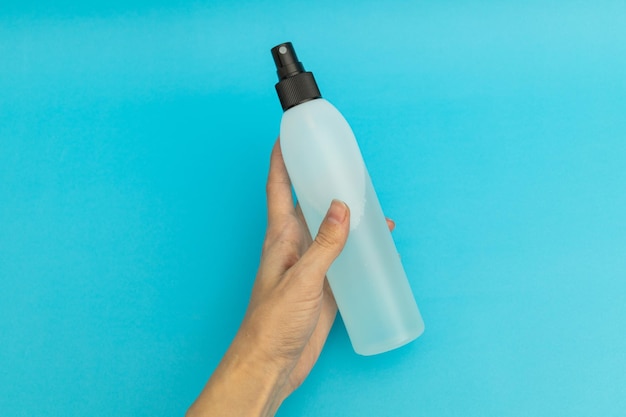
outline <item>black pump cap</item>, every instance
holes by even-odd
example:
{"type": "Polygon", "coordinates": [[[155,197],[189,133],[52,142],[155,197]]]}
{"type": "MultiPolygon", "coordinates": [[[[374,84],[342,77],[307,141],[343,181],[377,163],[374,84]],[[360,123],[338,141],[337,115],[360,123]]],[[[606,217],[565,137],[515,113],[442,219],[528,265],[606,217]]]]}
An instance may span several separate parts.
{"type": "Polygon", "coordinates": [[[271,51],[276,66],[279,82],[275,85],[278,96],[284,111],[288,109],[304,102],[321,97],[319,89],[312,73],[305,71],[303,65],[298,59],[291,42],[287,42],[276,46],[271,51]]]}
{"type": "Polygon", "coordinates": [[[302,64],[298,59],[292,44],[291,42],[287,42],[272,48],[271,52],[277,69],[277,73],[280,80],[284,79],[291,75],[295,75],[299,73],[304,72],[304,68],[302,64]]]}

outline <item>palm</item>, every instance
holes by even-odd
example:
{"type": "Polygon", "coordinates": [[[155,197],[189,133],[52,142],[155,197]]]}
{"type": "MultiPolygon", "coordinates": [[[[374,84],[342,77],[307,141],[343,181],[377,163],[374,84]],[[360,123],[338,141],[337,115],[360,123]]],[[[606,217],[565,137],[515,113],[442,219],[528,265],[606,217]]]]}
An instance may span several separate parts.
{"type": "MultiPolygon", "coordinates": [[[[312,327],[312,331],[302,347],[299,354],[295,359],[295,364],[289,376],[288,395],[301,385],[312,369],[319,356],[334,322],[338,309],[328,282],[325,278],[322,296],[317,305],[312,308],[306,320],[308,325],[312,327]]],[[[299,204],[290,215],[285,217],[284,231],[286,232],[283,238],[296,243],[297,253],[293,259],[297,260],[311,245],[313,240],[299,204]]],[[[392,231],[396,224],[388,219],[388,226],[392,231]]]]}
{"type": "MultiPolygon", "coordinates": [[[[325,280],[322,298],[318,307],[319,315],[310,337],[305,344],[297,361],[289,377],[290,391],[295,390],[304,380],[308,375],[319,356],[335,319],[337,311],[337,306],[329,285],[327,280],[325,280]]],[[[299,205],[295,208],[295,214],[292,218],[298,225],[291,230],[297,231],[298,236],[293,236],[301,243],[299,246],[302,251],[300,255],[312,244],[312,238],[299,205]]]]}

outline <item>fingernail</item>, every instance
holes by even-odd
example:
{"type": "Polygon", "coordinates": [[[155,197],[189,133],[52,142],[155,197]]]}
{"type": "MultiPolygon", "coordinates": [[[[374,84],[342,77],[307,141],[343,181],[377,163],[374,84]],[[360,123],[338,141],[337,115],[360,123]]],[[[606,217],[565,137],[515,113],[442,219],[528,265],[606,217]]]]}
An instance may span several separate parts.
{"type": "Polygon", "coordinates": [[[334,199],[331,204],[331,205],[327,214],[327,219],[329,223],[336,224],[341,224],[345,221],[348,210],[346,204],[339,200],[334,199]]]}

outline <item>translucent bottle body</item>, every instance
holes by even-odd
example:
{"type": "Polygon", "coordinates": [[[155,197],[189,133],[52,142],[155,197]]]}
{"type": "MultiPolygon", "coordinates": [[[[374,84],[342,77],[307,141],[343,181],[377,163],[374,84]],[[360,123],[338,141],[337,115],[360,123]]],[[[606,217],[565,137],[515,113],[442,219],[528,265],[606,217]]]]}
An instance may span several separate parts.
{"type": "Polygon", "coordinates": [[[331,202],[335,198],[343,201],[350,207],[350,234],[344,249],[329,270],[327,276],[354,349],[358,354],[371,355],[384,352],[401,346],[418,337],[424,331],[424,325],[387,224],[352,130],[337,109],[322,98],[308,101],[291,108],[284,113],[280,127],[281,148],[287,169],[311,234],[315,236],[331,202]]]}

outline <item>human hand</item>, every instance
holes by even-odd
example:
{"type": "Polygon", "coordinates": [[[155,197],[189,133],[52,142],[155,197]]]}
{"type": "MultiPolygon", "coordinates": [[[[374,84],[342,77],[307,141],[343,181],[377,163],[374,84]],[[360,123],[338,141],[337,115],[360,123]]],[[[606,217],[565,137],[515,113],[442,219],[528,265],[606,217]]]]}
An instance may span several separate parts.
{"type": "MultiPolygon", "coordinates": [[[[229,349],[198,399],[187,415],[272,416],[283,400],[301,384],[317,361],[337,313],[337,307],[325,275],[331,264],[341,251],[349,235],[349,209],[343,202],[333,201],[315,239],[312,240],[299,206],[294,207],[290,182],[282,157],[278,140],[272,151],[267,187],[268,223],[260,264],[247,311],[241,326],[229,349]]],[[[394,228],[394,223],[388,219],[390,230],[394,228]]]]}

